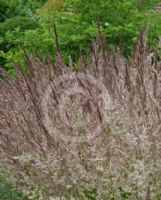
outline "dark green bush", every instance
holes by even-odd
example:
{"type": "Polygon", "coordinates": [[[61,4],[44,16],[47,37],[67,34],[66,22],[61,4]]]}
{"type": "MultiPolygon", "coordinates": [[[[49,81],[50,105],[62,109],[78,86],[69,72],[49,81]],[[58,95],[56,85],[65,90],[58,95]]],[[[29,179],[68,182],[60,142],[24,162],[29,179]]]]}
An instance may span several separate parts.
{"type": "MultiPolygon", "coordinates": [[[[142,29],[147,29],[148,43],[149,46],[154,45],[158,48],[159,40],[159,35],[161,35],[161,29],[159,25],[160,24],[161,16],[155,9],[158,0],[106,0],[108,1],[92,0],[87,1],[85,0],[66,0],[59,11],[47,12],[41,8],[34,16],[32,13],[30,18],[24,17],[16,17],[6,20],[4,23],[0,24],[0,50],[4,52],[0,54],[0,64],[4,66],[7,63],[11,64],[14,60],[18,61],[22,54],[24,48],[31,53],[34,48],[39,55],[45,57],[49,54],[53,56],[54,54],[54,42],[53,21],[55,21],[59,38],[60,48],[64,59],[68,62],[69,54],[75,62],[81,53],[86,53],[91,48],[91,42],[95,39],[98,32],[98,23],[101,32],[108,42],[109,49],[112,51],[118,49],[121,45],[124,55],[129,56],[134,46],[137,37],[142,29]],[[37,29],[37,23],[39,24],[39,28],[37,29]],[[39,23],[35,20],[38,19],[39,23]]],[[[38,5],[42,5],[44,0],[37,0],[33,6],[33,1],[29,0],[25,2],[23,0],[17,5],[21,7],[23,1],[25,9],[34,12],[38,5]]],[[[23,15],[22,9],[18,9],[20,15],[23,15]]],[[[12,0],[15,2],[19,0],[12,0]]],[[[50,6],[50,1],[48,1],[50,6]]]]}
{"type": "Polygon", "coordinates": [[[47,1],[45,0],[14,0],[0,0],[0,10],[4,17],[11,18],[17,16],[32,16],[34,12],[35,13],[37,8],[41,7],[41,5],[47,1]]]}
{"type": "MultiPolygon", "coordinates": [[[[38,27],[38,23],[35,19],[26,17],[18,16],[16,17],[7,19],[6,21],[0,24],[0,51],[4,52],[2,53],[7,53],[13,47],[15,52],[18,46],[17,42],[16,42],[18,38],[20,38],[24,33],[24,31],[29,30],[35,29],[38,27]],[[12,36],[12,38],[10,37],[9,36],[10,33],[12,36]]],[[[6,62],[6,58],[4,56],[0,55],[0,65],[3,66],[4,66],[6,62]]]]}
{"type": "Polygon", "coordinates": [[[0,0],[0,23],[4,22],[5,20],[8,16],[9,6],[5,0],[0,0]]]}
{"type": "Polygon", "coordinates": [[[20,31],[24,31],[30,29],[34,29],[38,27],[38,23],[35,19],[27,17],[17,16],[6,20],[4,23],[0,24],[0,35],[1,37],[5,36],[6,31],[7,32],[10,32],[17,28],[20,28],[20,31]]]}

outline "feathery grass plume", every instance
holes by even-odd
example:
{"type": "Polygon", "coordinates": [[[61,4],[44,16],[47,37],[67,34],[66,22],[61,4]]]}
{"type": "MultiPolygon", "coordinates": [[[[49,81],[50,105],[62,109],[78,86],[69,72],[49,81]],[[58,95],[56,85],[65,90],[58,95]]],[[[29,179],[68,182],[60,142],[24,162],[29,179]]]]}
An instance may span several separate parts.
{"type": "Polygon", "coordinates": [[[29,72],[27,76],[18,64],[15,64],[17,75],[15,79],[11,79],[4,70],[1,70],[0,91],[0,163],[8,169],[12,173],[12,177],[22,190],[32,199],[95,199],[99,200],[110,199],[159,199],[161,183],[161,159],[160,155],[161,147],[161,127],[160,123],[161,97],[160,83],[161,79],[161,63],[158,61],[155,65],[151,65],[151,59],[146,49],[145,35],[141,34],[138,38],[133,54],[128,63],[119,51],[110,55],[102,38],[101,41],[93,43],[93,52],[85,58],[81,57],[78,63],[80,70],[76,71],[69,67],[66,67],[59,55],[53,64],[50,58],[47,63],[40,58],[32,60],[25,53],[25,59],[29,72]]]}

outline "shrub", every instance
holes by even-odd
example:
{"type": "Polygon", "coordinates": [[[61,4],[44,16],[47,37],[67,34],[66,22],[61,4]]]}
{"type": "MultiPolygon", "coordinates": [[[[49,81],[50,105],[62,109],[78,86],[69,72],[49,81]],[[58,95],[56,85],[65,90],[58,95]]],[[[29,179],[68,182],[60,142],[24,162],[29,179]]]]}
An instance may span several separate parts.
{"type": "Polygon", "coordinates": [[[5,0],[0,0],[0,23],[4,22],[5,20],[8,16],[8,11],[9,7],[6,2],[5,0]]]}
{"type": "MultiPolygon", "coordinates": [[[[0,24],[0,51],[2,51],[1,55],[0,56],[0,65],[4,67],[4,66],[6,63],[7,62],[12,62],[8,59],[6,59],[7,57],[7,52],[11,51],[16,52],[18,51],[18,47],[23,43],[24,43],[24,31],[30,29],[30,30],[38,28],[38,23],[35,19],[24,17],[18,17],[20,16],[12,18],[11,18],[0,24]],[[23,41],[22,39],[23,37],[23,41]]],[[[20,54],[20,51],[19,52],[20,54]]],[[[22,57],[21,58],[22,60],[22,57]]]]}
{"type": "Polygon", "coordinates": [[[36,29],[34,28],[38,27],[38,23],[34,19],[26,17],[16,16],[18,17],[11,18],[6,20],[4,23],[0,24],[0,35],[3,36],[4,36],[6,32],[10,32],[16,29],[16,28],[20,28],[21,31],[24,31],[28,29],[36,29]]]}

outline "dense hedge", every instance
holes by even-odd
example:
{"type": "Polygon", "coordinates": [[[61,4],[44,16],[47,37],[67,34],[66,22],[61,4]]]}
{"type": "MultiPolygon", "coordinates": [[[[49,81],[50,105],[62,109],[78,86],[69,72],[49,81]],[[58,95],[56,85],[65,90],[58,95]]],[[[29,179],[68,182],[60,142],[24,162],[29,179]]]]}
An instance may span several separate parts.
{"type": "MultiPolygon", "coordinates": [[[[56,0],[49,0],[44,4],[45,0],[38,0],[34,2],[30,0],[24,1],[13,0],[14,3],[9,7],[8,16],[11,17],[1,24],[0,25],[0,41],[1,45],[0,60],[0,65],[11,69],[13,60],[22,62],[22,50],[25,49],[31,53],[34,48],[40,56],[46,57],[49,54],[53,56],[55,47],[54,40],[53,23],[55,21],[59,38],[60,48],[63,56],[68,63],[69,54],[75,61],[80,54],[88,52],[91,46],[92,41],[96,39],[96,36],[99,30],[107,40],[111,51],[115,50],[121,47],[126,57],[129,57],[135,43],[137,37],[141,30],[147,30],[148,42],[149,46],[154,45],[158,48],[158,52],[160,51],[159,42],[159,35],[161,35],[161,28],[160,23],[161,17],[160,13],[156,12],[155,8],[159,0],[106,0],[108,1],[92,0],[87,1],[85,0],[65,0],[60,1],[56,0]],[[14,7],[17,9],[13,11],[15,18],[11,14],[14,7]],[[36,11],[36,9],[42,5],[42,7],[36,11]],[[14,6],[17,1],[17,7],[14,6]]],[[[4,0],[0,0],[1,3],[4,0]]]]}

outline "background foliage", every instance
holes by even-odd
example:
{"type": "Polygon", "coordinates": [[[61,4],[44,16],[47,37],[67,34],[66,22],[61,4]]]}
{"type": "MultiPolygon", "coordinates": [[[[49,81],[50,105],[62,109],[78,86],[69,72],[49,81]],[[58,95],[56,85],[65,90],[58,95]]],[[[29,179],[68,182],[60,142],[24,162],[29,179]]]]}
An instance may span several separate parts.
{"type": "Polygon", "coordinates": [[[118,0],[94,0],[96,1],[91,0],[87,1],[83,0],[60,0],[62,1],[54,0],[38,0],[34,1],[28,0],[27,1],[21,0],[0,0],[1,9],[0,20],[0,65],[8,69],[12,69],[12,60],[22,62],[23,49],[25,49],[32,54],[34,48],[37,52],[37,53],[45,58],[49,54],[54,55],[54,42],[53,23],[56,23],[61,51],[67,62],[69,55],[76,60],[80,53],[86,53],[90,48],[91,42],[95,39],[98,32],[98,25],[101,32],[108,41],[109,47],[111,50],[121,48],[124,53],[128,58],[135,42],[138,34],[141,30],[146,28],[148,33],[148,45],[155,45],[159,49],[159,36],[161,33],[161,29],[159,25],[161,17],[160,13],[155,10],[158,0],[118,0]]]}

